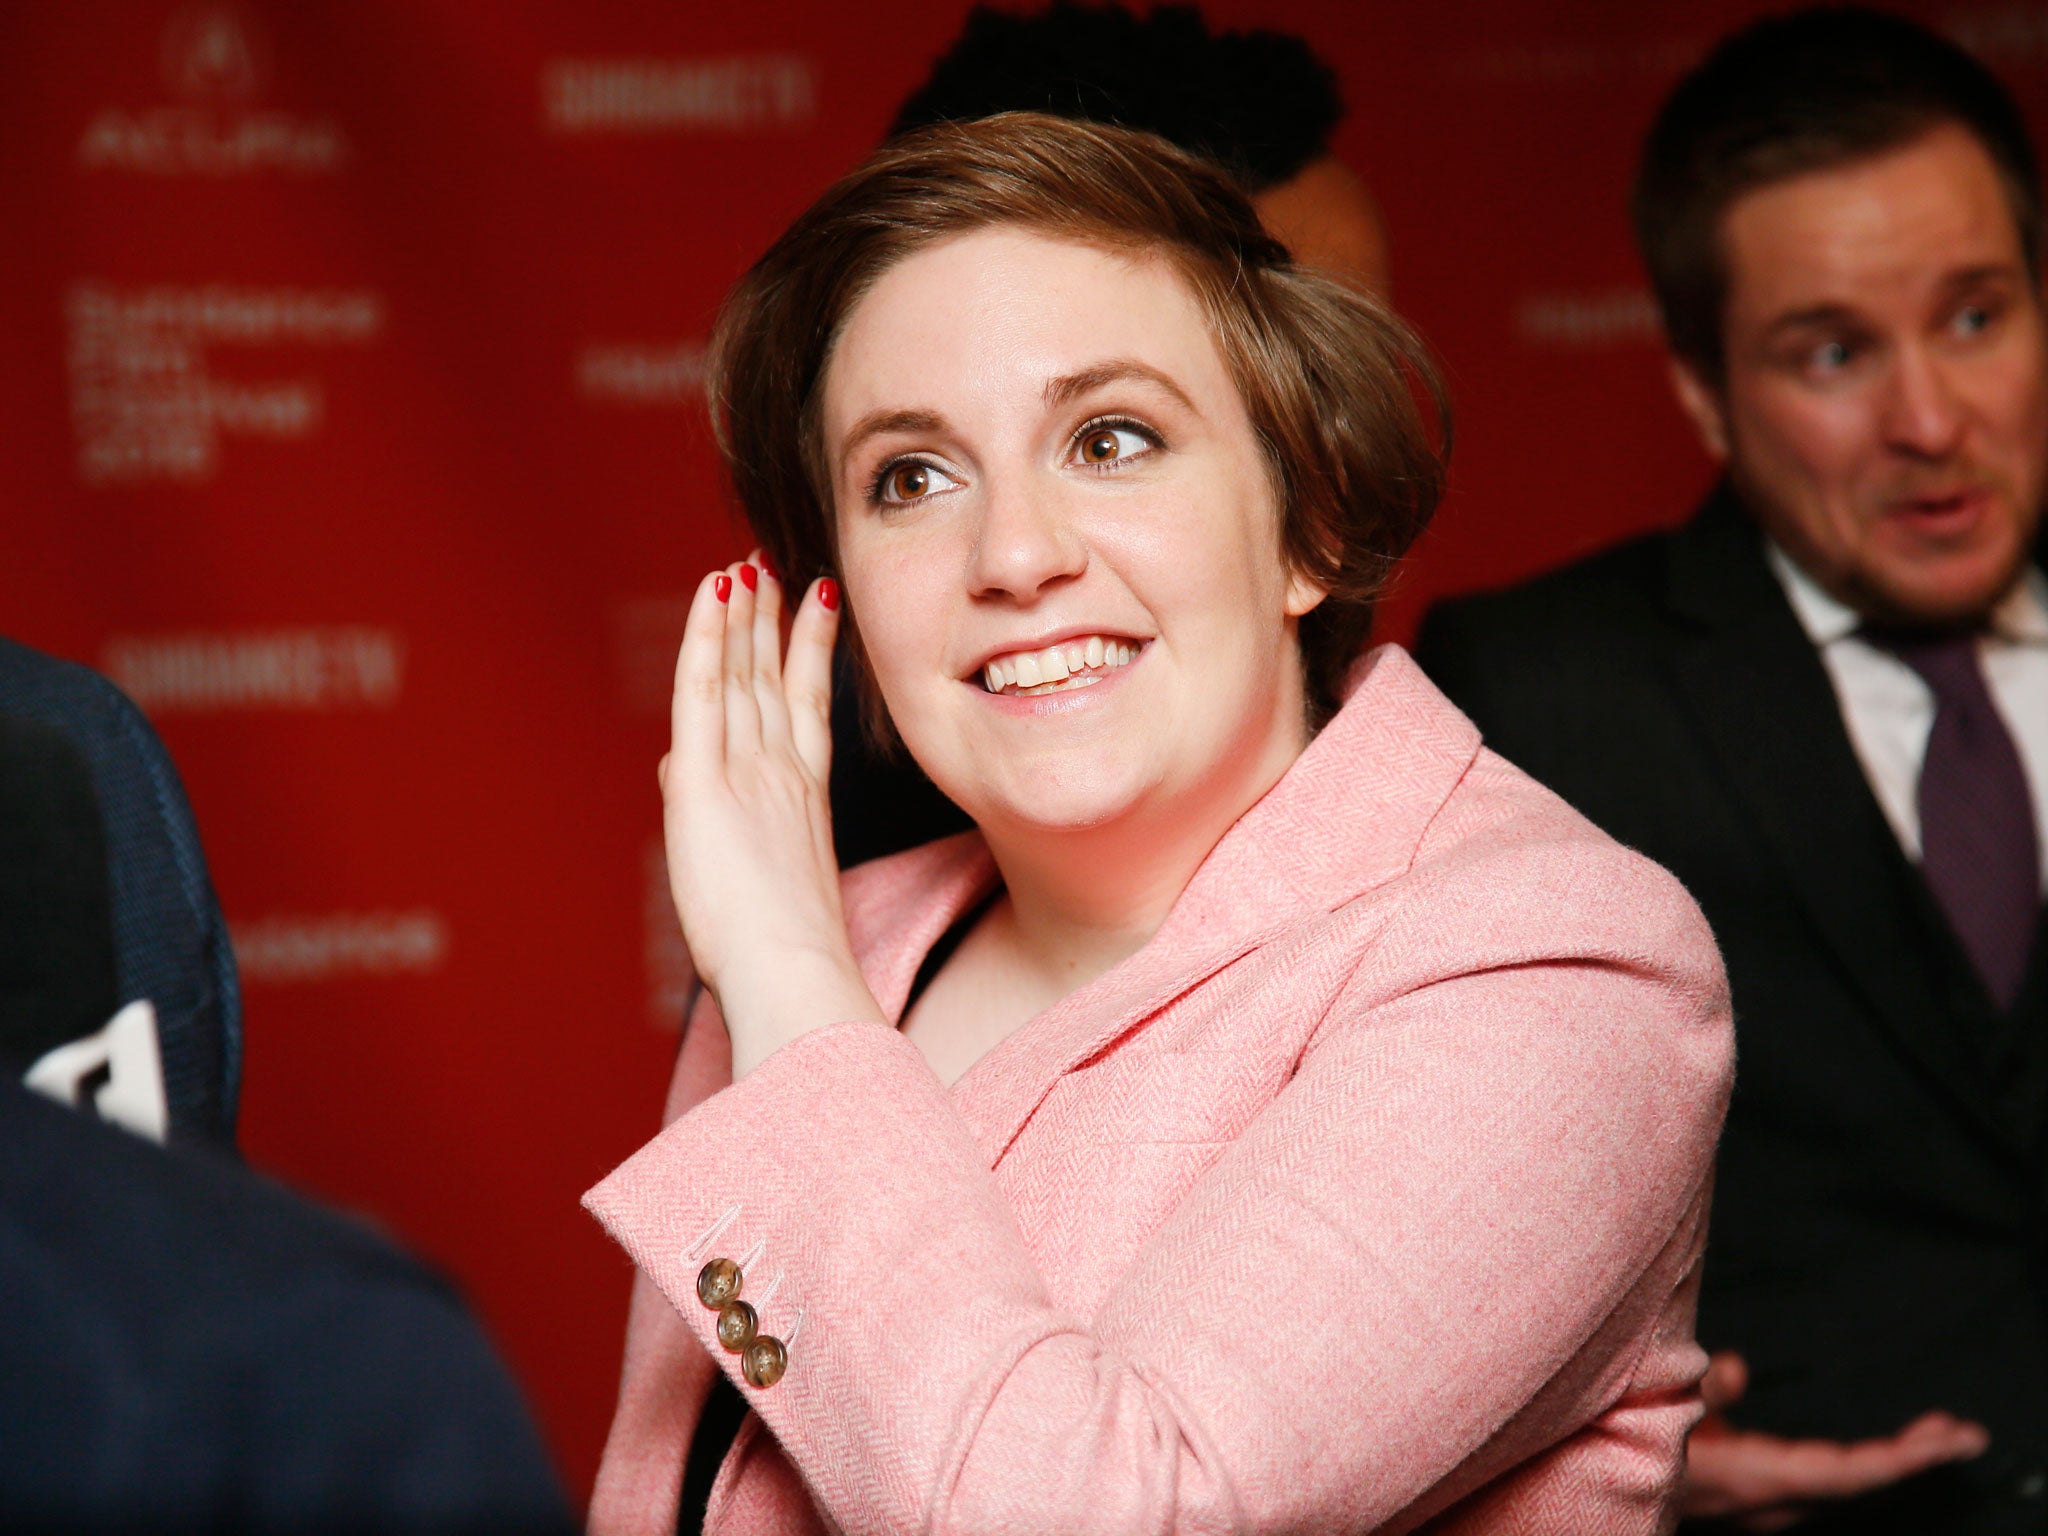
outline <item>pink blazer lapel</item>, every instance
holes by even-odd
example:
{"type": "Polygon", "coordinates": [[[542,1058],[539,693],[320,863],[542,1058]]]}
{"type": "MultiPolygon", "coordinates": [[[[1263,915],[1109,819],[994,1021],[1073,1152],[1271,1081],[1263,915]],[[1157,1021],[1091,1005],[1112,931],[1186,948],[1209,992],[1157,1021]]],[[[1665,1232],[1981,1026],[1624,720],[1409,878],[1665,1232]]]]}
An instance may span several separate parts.
{"type": "Polygon", "coordinates": [[[992,1167],[1058,1079],[1091,1059],[1172,1000],[1306,916],[1329,911],[1401,874],[1412,863],[1424,831],[1478,753],[1480,734],[1424,677],[1406,652],[1388,645],[1365,657],[1353,674],[1346,704],[1272,790],[1241,817],[1212,851],[1155,936],[1138,953],[1018,1030],[968,1071],[954,1088],[955,1101],[992,1167]]]}

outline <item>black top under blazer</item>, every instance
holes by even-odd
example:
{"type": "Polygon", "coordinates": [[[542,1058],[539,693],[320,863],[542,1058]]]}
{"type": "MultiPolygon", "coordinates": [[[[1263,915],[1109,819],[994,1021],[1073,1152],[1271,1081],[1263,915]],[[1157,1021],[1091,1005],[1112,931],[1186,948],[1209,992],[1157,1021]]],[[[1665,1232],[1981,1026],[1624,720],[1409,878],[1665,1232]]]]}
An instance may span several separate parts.
{"type": "Polygon", "coordinates": [[[1417,658],[1499,752],[1554,789],[1612,835],[1672,869],[1707,913],[1727,959],[1736,1019],[1739,1069],[1721,1153],[1698,1328],[1703,1345],[1745,1354],[1752,1385],[1731,1419],[1776,1434],[1851,1439],[1888,1434],[1935,1407],[1984,1422],[1993,1437],[1988,1454],[1838,1510],[1801,1530],[1995,1535],[2048,1532],[2048,946],[2037,937],[2029,978],[2011,1014],[2000,1016],[1879,807],[1852,748],[1827,671],[1766,562],[1761,533],[1724,490],[1681,530],[1638,540],[1511,591],[1441,604],[1425,620],[1417,658]]]}

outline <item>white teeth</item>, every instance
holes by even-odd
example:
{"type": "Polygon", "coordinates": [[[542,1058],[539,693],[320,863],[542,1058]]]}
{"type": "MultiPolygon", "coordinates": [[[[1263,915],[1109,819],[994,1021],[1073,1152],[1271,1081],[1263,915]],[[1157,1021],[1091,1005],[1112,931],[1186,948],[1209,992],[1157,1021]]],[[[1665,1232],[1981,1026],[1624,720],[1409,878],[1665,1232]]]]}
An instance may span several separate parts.
{"type": "Polygon", "coordinates": [[[990,692],[1038,693],[1064,686],[1083,686],[1096,680],[1102,670],[1125,666],[1138,654],[1135,646],[1096,634],[1083,640],[1064,642],[1033,652],[1018,652],[984,664],[984,683],[990,692]]]}

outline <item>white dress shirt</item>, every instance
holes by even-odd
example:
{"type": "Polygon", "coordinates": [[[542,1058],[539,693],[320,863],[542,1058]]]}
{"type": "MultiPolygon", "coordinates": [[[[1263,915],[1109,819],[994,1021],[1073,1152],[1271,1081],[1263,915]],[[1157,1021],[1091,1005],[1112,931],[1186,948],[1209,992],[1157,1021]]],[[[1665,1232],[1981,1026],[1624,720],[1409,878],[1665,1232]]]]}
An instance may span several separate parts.
{"type": "MultiPolygon", "coordinates": [[[[1859,637],[1862,616],[1823,590],[1774,543],[1767,544],[1768,560],[1803,628],[1818,650],[1834,686],[1848,735],[1874,794],[1909,857],[1918,863],[1921,846],[1916,790],[1936,707],[1926,681],[1897,657],[1859,637]]],[[[1994,608],[1979,652],[1989,690],[2015,741],[2031,792],[2044,889],[2048,891],[2048,581],[2030,565],[2014,588],[1994,608]]]]}

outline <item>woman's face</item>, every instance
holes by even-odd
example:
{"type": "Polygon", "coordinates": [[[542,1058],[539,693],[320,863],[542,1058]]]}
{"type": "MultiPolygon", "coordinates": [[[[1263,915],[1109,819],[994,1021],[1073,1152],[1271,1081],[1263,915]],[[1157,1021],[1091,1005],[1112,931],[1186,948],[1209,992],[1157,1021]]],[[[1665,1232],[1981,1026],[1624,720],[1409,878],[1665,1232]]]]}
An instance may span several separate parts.
{"type": "Polygon", "coordinates": [[[907,747],[926,772],[985,828],[1083,828],[1152,815],[1184,816],[1254,780],[1253,797],[1281,773],[1307,740],[1295,621],[1322,597],[1283,562],[1275,493],[1245,408],[1193,293],[1168,265],[1001,226],[951,238],[893,266],[850,313],[824,380],[822,430],[836,509],[842,579],[882,694],[907,747]]]}

